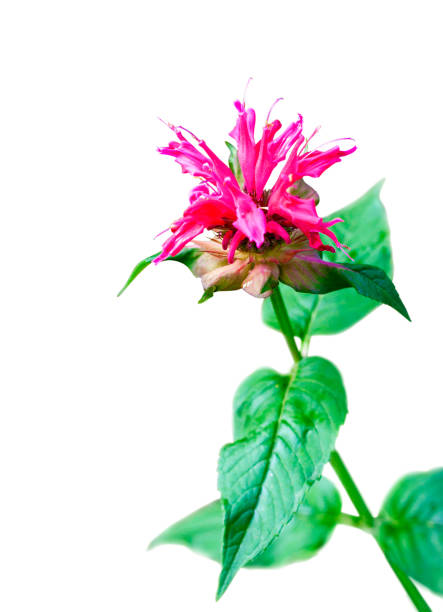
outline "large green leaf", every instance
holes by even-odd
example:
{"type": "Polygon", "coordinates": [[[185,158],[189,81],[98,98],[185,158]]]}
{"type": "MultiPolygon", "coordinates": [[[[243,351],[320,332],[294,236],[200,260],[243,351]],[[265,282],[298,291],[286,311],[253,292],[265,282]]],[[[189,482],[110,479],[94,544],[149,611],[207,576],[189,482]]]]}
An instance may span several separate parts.
{"type": "Polygon", "coordinates": [[[345,392],[340,374],[333,364],[319,357],[312,357],[301,360],[288,376],[266,369],[255,373],[242,383],[235,400],[235,434],[244,436],[222,448],[219,464],[219,487],[224,505],[223,563],[217,597],[222,595],[238,570],[263,552],[289,521],[309,488],[320,476],[334,446],[340,425],[344,422],[347,410],[345,392]]]}
{"type": "MultiPolygon", "coordinates": [[[[310,558],[323,547],[331,535],[341,510],[341,501],[338,491],[330,481],[322,476],[307,493],[296,513],[282,530],[280,534],[263,553],[248,563],[246,567],[275,567],[310,558]]],[[[221,500],[217,500],[177,522],[162,533],[150,544],[149,549],[164,544],[181,544],[216,561],[221,562],[222,556],[223,510],[221,500]]]]}
{"type": "Polygon", "coordinates": [[[411,474],[404,477],[394,486],[384,502],[378,520],[378,540],[390,560],[410,576],[438,594],[443,595],[443,467],[428,472],[411,474]]]}
{"type": "MultiPolygon", "coordinates": [[[[166,258],[165,261],[177,261],[187,266],[192,271],[194,265],[196,261],[201,254],[201,250],[194,248],[185,248],[176,256],[166,258]]],[[[149,266],[160,253],[161,252],[151,255],[139,262],[134,268],[125,284],[116,296],[119,297],[145,268],[149,266]]]]}
{"type": "MultiPolygon", "coordinates": [[[[334,231],[341,242],[350,246],[350,254],[357,264],[371,265],[382,269],[392,278],[393,267],[388,224],[385,210],[380,199],[380,191],[384,181],[380,181],[364,195],[352,204],[330,215],[327,220],[338,217],[345,221],[334,226],[334,231]]],[[[346,330],[372,311],[378,305],[373,300],[358,294],[352,289],[343,289],[327,295],[315,295],[296,292],[289,287],[282,286],[282,292],[289,314],[295,335],[303,339],[308,336],[319,334],[333,334],[346,330]]],[[[263,321],[277,331],[279,326],[269,299],[265,299],[263,306],[263,321]]],[[[325,253],[325,260],[348,264],[339,251],[337,254],[325,253]]]]}

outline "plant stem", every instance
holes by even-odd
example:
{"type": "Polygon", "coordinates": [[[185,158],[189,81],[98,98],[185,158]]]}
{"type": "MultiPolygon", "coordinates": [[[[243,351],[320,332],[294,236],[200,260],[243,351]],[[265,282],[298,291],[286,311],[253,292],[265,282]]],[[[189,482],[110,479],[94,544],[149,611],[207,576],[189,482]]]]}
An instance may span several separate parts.
{"type": "Polygon", "coordinates": [[[400,582],[414,605],[419,612],[433,612],[429,606],[420,593],[415,585],[407,575],[398,567],[390,561],[385,554],[385,557],[400,582]]]}
{"type": "MultiPolygon", "coordinates": [[[[349,496],[359,515],[363,524],[370,528],[374,536],[373,528],[375,520],[360,492],[339,454],[335,450],[331,452],[330,462],[333,468],[349,496]]],[[[278,286],[273,291],[271,295],[271,301],[281,329],[295,363],[300,361],[301,355],[296,345],[290,321],[285,304],[278,286]]],[[[391,561],[383,551],[384,556],[414,605],[419,612],[432,612],[432,611],[410,578],[399,568],[394,564],[391,561]]]]}
{"type": "MultiPolygon", "coordinates": [[[[331,454],[330,461],[331,465],[336,473],[357,511],[365,524],[373,527],[375,522],[374,518],[354,481],[339,454],[334,450],[331,454]]],[[[393,563],[383,551],[383,553],[388,563],[402,585],[416,609],[420,612],[432,612],[432,611],[410,578],[398,567],[393,563]]]]}
{"type": "Polygon", "coordinates": [[[279,325],[295,363],[298,363],[302,357],[300,352],[295,342],[291,324],[279,287],[277,285],[274,289],[270,297],[279,325]]]}
{"type": "Polygon", "coordinates": [[[356,516],[341,512],[339,515],[337,521],[340,524],[361,529],[362,530],[371,533],[372,529],[367,523],[361,516],[356,516]]]}
{"type": "Polygon", "coordinates": [[[365,521],[368,526],[373,527],[374,525],[374,518],[355,483],[341,458],[335,449],[331,454],[330,459],[330,463],[337,475],[350,498],[360,517],[365,521]]]}

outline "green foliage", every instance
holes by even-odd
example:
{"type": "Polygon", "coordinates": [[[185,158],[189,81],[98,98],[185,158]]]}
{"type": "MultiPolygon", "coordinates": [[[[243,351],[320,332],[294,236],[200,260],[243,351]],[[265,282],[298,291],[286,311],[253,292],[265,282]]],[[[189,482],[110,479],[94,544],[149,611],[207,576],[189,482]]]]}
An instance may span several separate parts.
{"type": "Polygon", "coordinates": [[[199,305],[207,301],[213,297],[215,292],[216,292],[216,287],[209,287],[209,288],[205,290],[201,297],[198,301],[199,305]]]}
{"type": "Polygon", "coordinates": [[[347,263],[343,264],[337,264],[330,262],[325,262],[318,257],[313,258],[301,255],[294,258],[290,268],[281,270],[280,281],[290,286],[298,292],[303,292],[315,294],[327,294],[348,287],[352,287],[361,295],[382,303],[389,305],[409,320],[409,316],[392,282],[383,270],[374,266],[347,263]]]}
{"type": "MultiPolygon", "coordinates": [[[[246,567],[275,567],[310,558],[322,548],[332,534],[341,510],[341,500],[338,492],[331,482],[322,476],[308,491],[297,512],[282,530],[278,538],[273,541],[263,553],[248,563],[246,567]]],[[[222,556],[223,510],[221,499],[217,500],[177,522],[162,533],[150,544],[149,549],[164,544],[181,544],[220,563],[222,556]]]]}
{"type": "Polygon", "coordinates": [[[221,500],[216,500],[175,523],[154,539],[149,545],[149,549],[165,544],[180,544],[185,546],[216,561],[221,561],[223,516],[222,505],[221,500]]]}
{"type": "Polygon", "coordinates": [[[340,425],[344,422],[347,410],[345,392],[340,374],[333,364],[319,357],[311,357],[302,360],[294,367],[290,375],[282,375],[267,369],[256,372],[242,383],[234,401],[235,434],[241,437],[221,450],[219,465],[219,487],[224,505],[223,564],[217,596],[221,596],[232,580],[237,571],[264,551],[290,520],[310,486],[319,478],[334,446],[340,425]]]}
{"type": "MultiPolygon", "coordinates": [[[[380,199],[381,181],[355,202],[329,216],[327,220],[338,217],[345,222],[334,225],[334,231],[341,242],[350,246],[349,254],[357,264],[371,265],[382,269],[392,278],[393,267],[388,224],[384,207],[380,199]]],[[[298,293],[286,286],[281,286],[282,294],[288,310],[294,334],[302,339],[314,335],[339,333],[349,328],[371,312],[378,305],[373,300],[358,294],[350,288],[323,295],[317,295],[298,293]]],[[[263,319],[266,324],[278,330],[279,326],[269,299],[265,299],[263,306],[263,319]]],[[[325,253],[325,260],[348,265],[343,253],[325,253]]]]}
{"type": "Polygon", "coordinates": [[[392,282],[383,270],[375,266],[355,264],[346,264],[346,266],[336,270],[340,278],[347,284],[352,287],[361,295],[376,301],[390,306],[410,321],[409,315],[405,307],[392,282]]]}
{"type": "Polygon", "coordinates": [[[384,502],[377,521],[378,525],[377,536],[379,542],[390,560],[407,574],[438,594],[443,595],[443,467],[427,472],[410,474],[401,479],[392,489],[384,502]]]}
{"type": "MultiPolygon", "coordinates": [[[[195,248],[184,248],[177,256],[169,257],[164,261],[174,261],[179,262],[187,266],[192,271],[196,261],[201,254],[200,250],[195,248]]],[[[149,256],[138,263],[133,270],[124,286],[117,295],[118,298],[145,268],[149,266],[160,253],[161,252],[156,253],[156,254],[149,256]]]]}
{"type": "Polygon", "coordinates": [[[228,148],[230,153],[228,162],[229,166],[237,181],[240,186],[243,186],[244,180],[243,174],[239,162],[237,148],[231,143],[225,140],[225,143],[228,148]]]}
{"type": "Polygon", "coordinates": [[[246,567],[276,567],[311,558],[324,546],[329,539],[336,525],[341,509],[341,501],[339,493],[333,484],[323,476],[319,481],[315,482],[307,492],[296,513],[293,514],[289,522],[282,530],[279,536],[257,557],[250,562],[246,567]]]}

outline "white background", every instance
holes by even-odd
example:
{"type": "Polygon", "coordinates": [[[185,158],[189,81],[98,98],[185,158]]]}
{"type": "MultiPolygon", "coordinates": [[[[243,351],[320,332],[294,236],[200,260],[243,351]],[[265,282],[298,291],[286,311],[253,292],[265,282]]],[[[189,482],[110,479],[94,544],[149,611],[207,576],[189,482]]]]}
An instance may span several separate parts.
{"type": "MultiPolygon", "coordinates": [[[[216,497],[216,464],[219,447],[231,439],[231,399],[237,384],[255,368],[267,365],[287,371],[291,360],[281,336],[260,323],[260,302],[241,292],[220,294],[204,305],[196,305],[202,288],[184,267],[167,263],[146,270],[123,297],[114,296],[136,262],[160,248],[153,238],[183,211],[192,182],[173,161],[155,153],[171,136],[156,116],[190,127],[224,156],[224,140],[236,117],[231,101],[241,96],[249,75],[254,77],[247,100],[257,108],[260,126],[273,99],[285,96],[273,115],[287,122],[302,111],[308,129],[323,125],[321,140],[353,135],[360,149],[317,181],[323,215],[353,200],[383,176],[387,179],[382,194],[389,214],[396,265],[396,283],[414,321],[411,325],[385,306],[342,336],[314,338],[311,353],[327,356],[341,368],[348,390],[350,413],[337,445],[375,513],[393,481],[407,472],[443,465],[441,380],[441,225],[443,221],[441,190],[441,27],[436,2],[211,2],[19,1],[3,2],[1,20],[1,218],[3,395],[1,432],[1,608],[7,612],[43,610],[47,612],[302,610],[367,611],[413,609],[372,540],[355,530],[339,526],[329,544],[315,559],[275,571],[241,571],[218,605],[214,601],[219,566],[180,547],[164,547],[145,553],[147,543],[171,523],[216,497]]],[[[433,610],[443,610],[443,600],[425,592],[433,610]]]]}

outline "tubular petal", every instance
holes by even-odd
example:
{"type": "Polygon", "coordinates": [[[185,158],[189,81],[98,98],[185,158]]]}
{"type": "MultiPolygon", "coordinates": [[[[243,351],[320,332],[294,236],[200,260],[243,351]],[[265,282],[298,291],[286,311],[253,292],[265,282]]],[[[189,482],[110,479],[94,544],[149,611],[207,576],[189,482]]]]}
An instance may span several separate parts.
{"type": "Polygon", "coordinates": [[[246,237],[241,231],[237,231],[234,235],[230,242],[228,251],[227,256],[228,263],[233,263],[236,249],[244,238],[246,237]]]}
{"type": "Polygon", "coordinates": [[[167,239],[163,245],[161,254],[157,258],[153,260],[156,264],[162,261],[168,257],[176,255],[183,249],[186,244],[198,235],[204,230],[204,225],[200,225],[192,223],[183,223],[179,229],[171,236],[167,239]]]}
{"type": "Polygon", "coordinates": [[[235,127],[231,132],[230,136],[235,139],[238,145],[238,157],[245,183],[246,190],[251,194],[255,189],[255,183],[254,179],[256,156],[256,148],[254,136],[255,124],[256,119],[255,112],[252,108],[246,109],[244,104],[237,101],[235,106],[239,114],[235,127]]]}
{"type": "Polygon", "coordinates": [[[266,232],[272,233],[281,238],[282,238],[288,245],[291,241],[290,237],[288,233],[280,224],[275,221],[268,221],[266,227],[266,232]]]}

